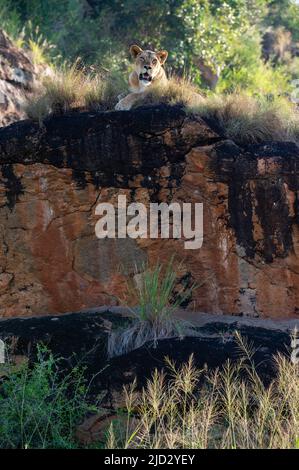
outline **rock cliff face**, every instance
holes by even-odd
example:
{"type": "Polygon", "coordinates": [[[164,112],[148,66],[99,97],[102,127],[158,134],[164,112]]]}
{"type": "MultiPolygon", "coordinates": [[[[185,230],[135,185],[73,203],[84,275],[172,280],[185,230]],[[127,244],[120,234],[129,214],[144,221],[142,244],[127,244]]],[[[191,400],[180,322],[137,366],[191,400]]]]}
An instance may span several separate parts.
{"type": "Polygon", "coordinates": [[[162,106],[137,108],[130,112],[83,113],[49,118],[42,127],[29,121],[20,122],[0,130],[0,316],[5,317],[67,312],[106,304],[115,306],[128,296],[128,279],[136,277],[136,268],[141,272],[145,260],[154,263],[158,260],[166,262],[174,253],[178,287],[196,282],[199,287],[183,306],[205,312],[278,318],[295,317],[299,314],[299,232],[298,228],[299,148],[293,143],[272,143],[241,148],[226,139],[198,116],[186,114],[182,108],[162,106]],[[201,249],[186,250],[182,239],[96,239],[95,225],[99,217],[94,214],[97,202],[117,202],[117,195],[126,195],[128,202],[143,202],[148,208],[149,202],[200,202],[204,204],[204,241],[201,249]]]}

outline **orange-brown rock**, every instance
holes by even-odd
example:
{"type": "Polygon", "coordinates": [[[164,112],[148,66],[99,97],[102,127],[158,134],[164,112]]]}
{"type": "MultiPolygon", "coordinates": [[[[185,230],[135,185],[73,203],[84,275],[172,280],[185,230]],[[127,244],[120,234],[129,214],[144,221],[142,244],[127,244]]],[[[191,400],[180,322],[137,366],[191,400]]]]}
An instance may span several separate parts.
{"type": "Polygon", "coordinates": [[[48,118],[42,127],[29,121],[20,122],[0,130],[0,162],[1,166],[0,189],[0,316],[5,317],[60,313],[104,305],[117,305],[128,297],[128,282],[143,268],[145,260],[166,262],[174,253],[178,286],[198,285],[191,298],[183,303],[186,308],[213,313],[281,318],[298,316],[299,300],[298,161],[299,148],[291,143],[270,143],[241,148],[221,136],[199,117],[187,114],[181,108],[162,105],[140,108],[128,112],[82,113],[48,118]],[[151,202],[202,202],[204,206],[204,241],[201,249],[185,250],[184,240],[166,239],[97,239],[95,235],[95,208],[98,202],[117,202],[117,195],[126,194],[128,201],[142,202],[147,205],[151,202]]]}

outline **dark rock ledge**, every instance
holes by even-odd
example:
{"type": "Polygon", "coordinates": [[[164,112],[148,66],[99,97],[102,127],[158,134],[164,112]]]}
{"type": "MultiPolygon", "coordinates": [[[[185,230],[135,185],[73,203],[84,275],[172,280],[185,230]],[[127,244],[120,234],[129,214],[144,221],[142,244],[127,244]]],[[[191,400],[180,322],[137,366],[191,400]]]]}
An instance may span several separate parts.
{"type": "Polygon", "coordinates": [[[29,356],[34,361],[36,350],[36,344],[43,342],[56,356],[64,358],[63,367],[68,368],[79,363],[86,368],[86,377],[88,381],[96,374],[96,378],[92,381],[91,397],[102,395],[102,404],[107,407],[118,407],[117,401],[124,385],[129,384],[137,377],[138,388],[144,385],[156,367],[160,371],[165,365],[164,359],[167,355],[179,365],[187,361],[191,354],[194,354],[195,365],[201,369],[206,364],[210,369],[223,365],[226,360],[236,361],[241,355],[234,337],[236,330],[257,349],[254,361],[263,380],[267,383],[276,375],[272,356],[279,352],[288,355],[290,351],[290,333],[297,322],[292,321],[268,324],[257,320],[245,320],[228,317],[198,316],[198,337],[179,339],[160,340],[156,349],[147,345],[126,355],[107,360],[106,351],[108,334],[111,328],[121,328],[133,320],[121,314],[116,310],[102,309],[97,311],[76,313],[59,316],[52,316],[23,319],[0,320],[0,338],[8,342],[17,340],[14,354],[29,356]]]}

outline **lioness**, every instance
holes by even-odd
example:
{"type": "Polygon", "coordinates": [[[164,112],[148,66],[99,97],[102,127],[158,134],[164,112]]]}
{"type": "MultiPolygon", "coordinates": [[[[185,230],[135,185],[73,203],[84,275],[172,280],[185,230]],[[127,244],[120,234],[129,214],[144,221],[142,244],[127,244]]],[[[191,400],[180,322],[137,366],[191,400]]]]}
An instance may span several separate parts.
{"type": "Polygon", "coordinates": [[[167,59],[168,55],[168,52],[164,50],[158,52],[154,52],[149,50],[142,50],[138,45],[132,45],[130,48],[130,52],[133,59],[135,59],[135,68],[129,77],[129,90],[132,92],[120,100],[115,107],[116,110],[129,110],[136,101],[140,99],[140,94],[145,92],[152,83],[160,83],[162,84],[167,82],[167,77],[163,65],[167,59]]]}

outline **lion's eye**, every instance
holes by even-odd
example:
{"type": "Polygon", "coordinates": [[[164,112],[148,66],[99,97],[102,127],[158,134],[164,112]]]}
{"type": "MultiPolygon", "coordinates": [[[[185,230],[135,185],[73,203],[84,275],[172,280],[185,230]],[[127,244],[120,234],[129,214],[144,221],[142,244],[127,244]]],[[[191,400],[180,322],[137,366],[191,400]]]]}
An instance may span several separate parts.
{"type": "Polygon", "coordinates": [[[152,62],[154,65],[157,64],[157,60],[155,58],[152,62]]]}
{"type": "Polygon", "coordinates": [[[140,57],[140,59],[143,63],[144,62],[144,58],[142,57],[140,57]]]}

